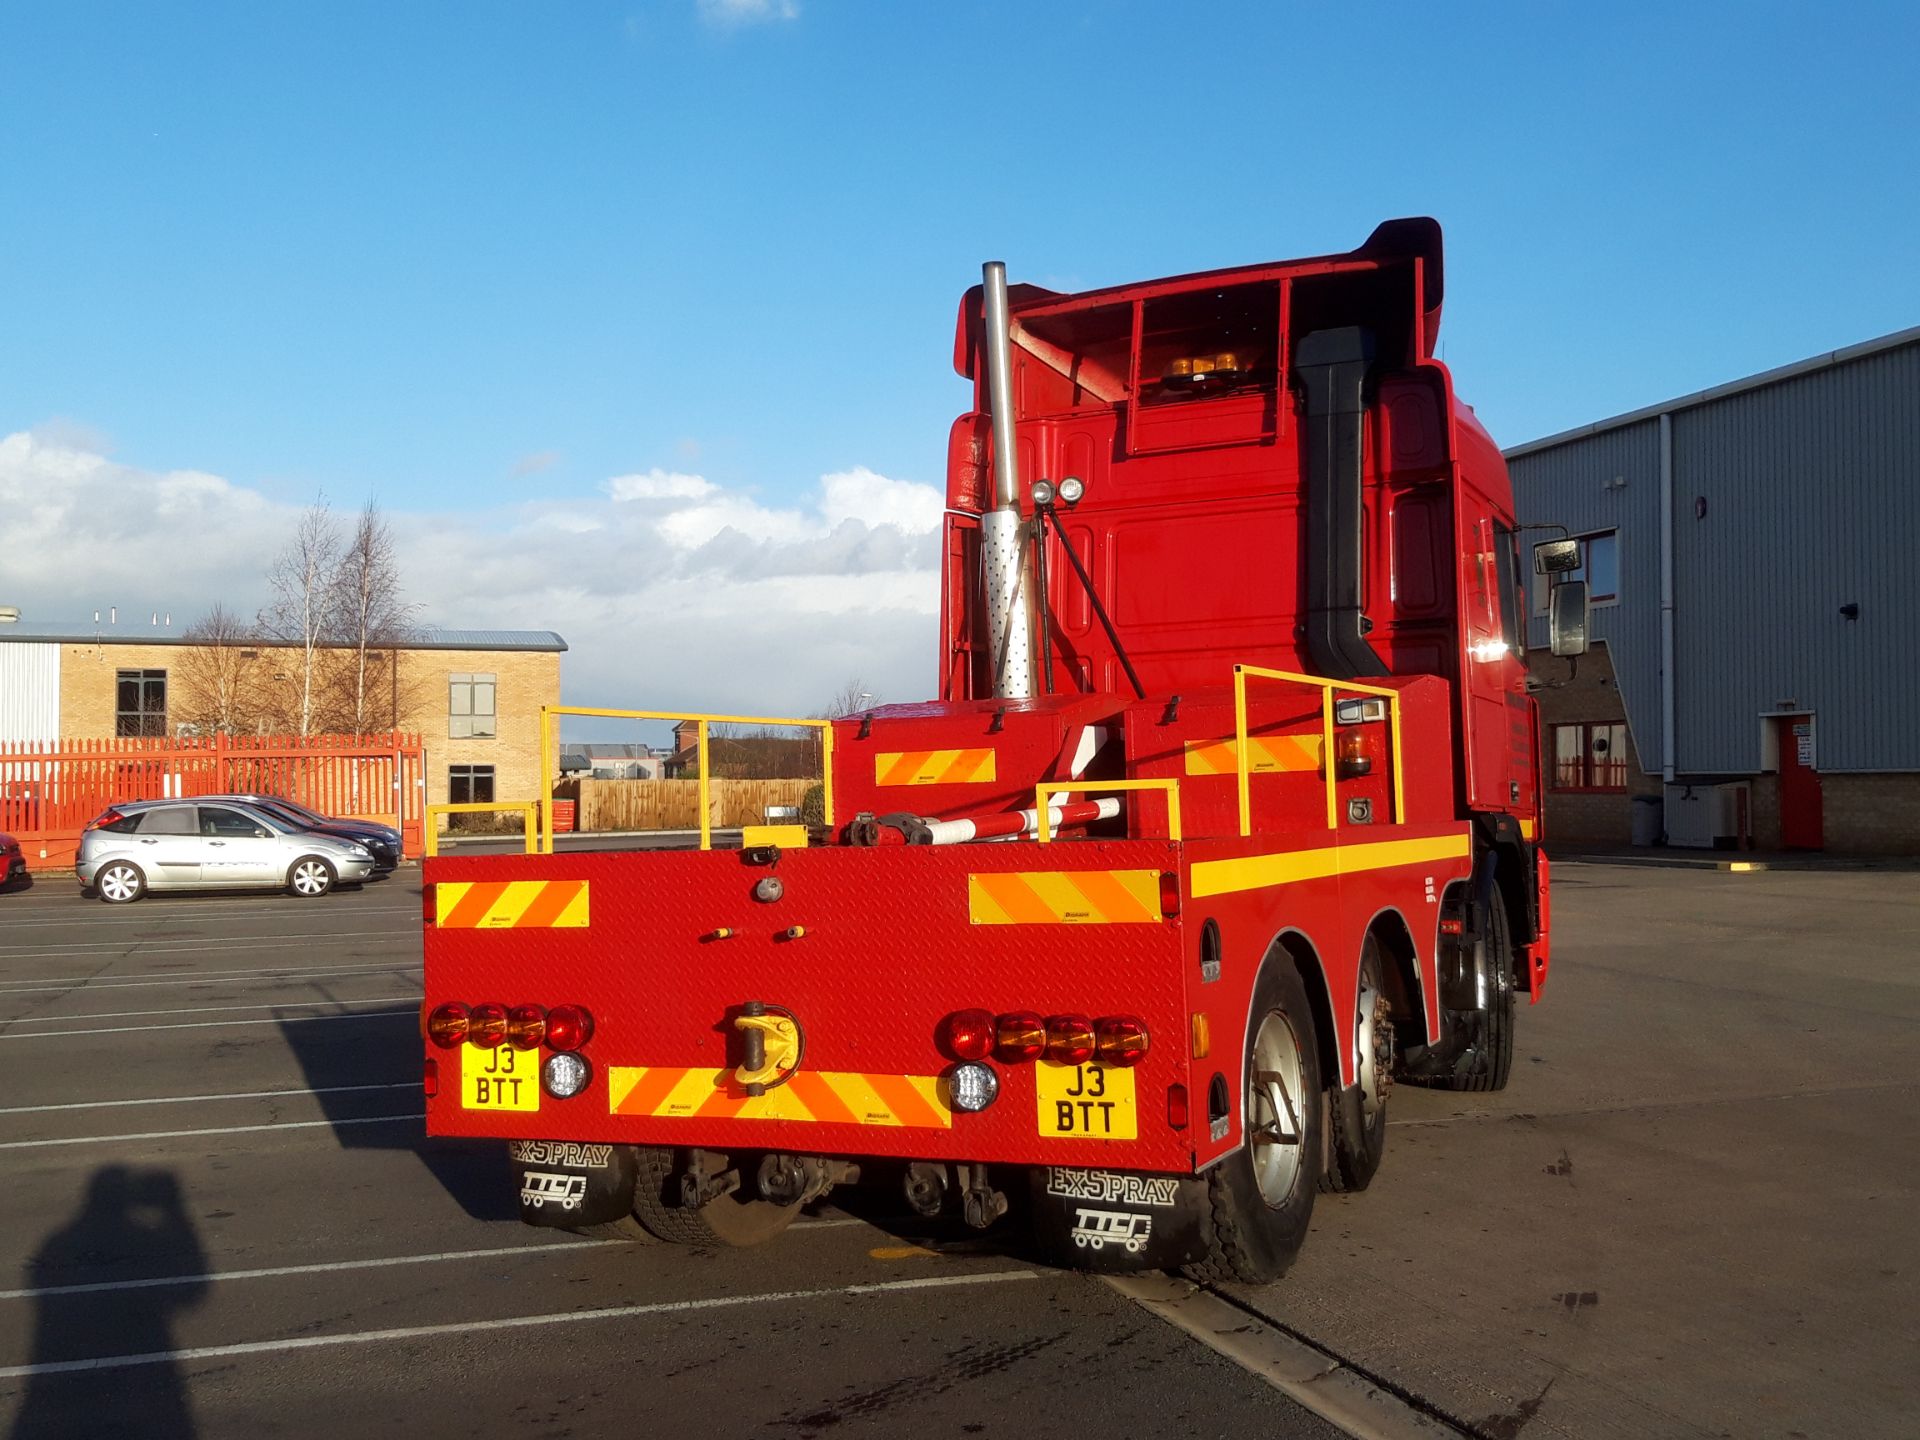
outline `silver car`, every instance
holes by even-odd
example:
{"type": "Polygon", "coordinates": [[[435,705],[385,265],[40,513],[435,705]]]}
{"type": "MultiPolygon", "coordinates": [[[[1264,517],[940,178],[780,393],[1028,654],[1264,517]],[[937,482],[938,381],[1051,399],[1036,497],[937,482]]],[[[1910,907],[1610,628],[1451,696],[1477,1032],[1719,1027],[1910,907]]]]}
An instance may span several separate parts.
{"type": "Polygon", "coordinates": [[[336,884],[363,882],[374,870],[373,854],[358,842],[304,831],[263,810],[239,803],[168,800],[127,802],[113,806],[94,821],[82,837],[74,870],[83,890],[109,903],[129,903],[151,890],[196,889],[288,889],[295,895],[312,898],[327,894],[336,884]]]}

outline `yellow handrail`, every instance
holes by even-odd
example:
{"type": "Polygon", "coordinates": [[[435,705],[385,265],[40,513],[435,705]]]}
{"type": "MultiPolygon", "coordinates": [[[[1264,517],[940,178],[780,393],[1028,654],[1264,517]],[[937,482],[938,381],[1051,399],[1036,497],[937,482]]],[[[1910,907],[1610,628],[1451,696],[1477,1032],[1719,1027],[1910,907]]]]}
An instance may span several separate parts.
{"type": "Polygon", "coordinates": [[[1108,781],[1074,780],[1042,783],[1036,787],[1036,838],[1041,843],[1048,843],[1052,840],[1049,800],[1052,795],[1078,792],[1093,793],[1154,790],[1164,791],[1168,796],[1169,839],[1177,842],[1183,839],[1178,779],[1164,778],[1108,781]]]}
{"type": "Polygon", "coordinates": [[[533,801],[516,802],[470,802],[428,805],[425,810],[424,829],[424,853],[428,858],[438,854],[437,820],[440,815],[462,813],[491,813],[515,811],[522,812],[524,821],[524,842],[526,854],[538,853],[536,846],[536,817],[540,807],[533,801]]]}
{"type": "Polygon", "coordinates": [[[1240,835],[1251,835],[1249,743],[1245,681],[1249,676],[1317,687],[1321,693],[1322,725],[1322,768],[1325,786],[1327,827],[1337,830],[1336,759],[1334,752],[1334,694],[1335,690],[1382,697],[1388,699],[1392,751],[1394,824],[1405,823],[1399,691],[1357,682],[1236,664],[1233,668],[1236,733],[1236,760],[1240,835]]]}
{"type": "MultiPolygon", "coordinates": [[[[823,824],[830,830],[834,823],[833,794],[833,721],[829,719],[756,716],[561,706],[541,706],[540,731],[542,764],[558,767],[552,716],[566,715],[695,723],[700,821],[700,850],[711,849],[710,785],[707,762],[709,725],[720,724],[796,727],[818,729],[822,737],[823,824]]],[[[553,854],[554,842],[550,803],[540,806],[540,853],[553,854]]]]}

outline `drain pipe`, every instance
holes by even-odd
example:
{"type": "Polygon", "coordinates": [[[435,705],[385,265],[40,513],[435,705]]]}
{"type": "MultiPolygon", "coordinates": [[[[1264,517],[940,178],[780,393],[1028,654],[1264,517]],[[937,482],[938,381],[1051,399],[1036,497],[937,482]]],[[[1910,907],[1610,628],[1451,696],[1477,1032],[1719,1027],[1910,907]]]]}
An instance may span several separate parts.
{"type": "Polygon", "coordinates": [[[1026,583],[1027,547],[1023,545],[1011,369],[1009,310],[1005,264],[994,260],[983,265],[984,344],[994,456],[993,506],[982,516],[982,552],[994,696],[1003,699],[1028,699],[1034,694],[1032,587],[1026,583]]]}
{"type": "Polygon", "coordinates": [[[1660,476],[1659,480],[1660,646],[1661,684],[1661,749],[1663,782],[1672,783],[1675,778],[1676,702],[1674,606],[1673,503],[1673,461],[1672,416],[1670,412],[1659,415],[1660,476]]]}

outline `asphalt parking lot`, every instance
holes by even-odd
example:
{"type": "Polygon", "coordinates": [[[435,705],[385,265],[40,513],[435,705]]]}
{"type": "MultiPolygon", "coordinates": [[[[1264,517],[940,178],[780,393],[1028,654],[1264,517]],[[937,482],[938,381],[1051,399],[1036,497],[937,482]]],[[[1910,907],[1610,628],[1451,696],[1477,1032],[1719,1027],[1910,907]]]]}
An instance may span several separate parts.
{"type": "MultiPolygon", "coordinates": [[[[1098,1281],[1043,1269],[1005,1245],[913,1230],[879,1201],[820,1212],[765,1251],[605,1246],[519,1226],[494,1147],[422,1143],[417,1092],[418,872],[316,902],[257,896],[165,897],[122,908],[81,901],[62,877],[0,897],[0,1246],[0,1421],[14,1436],[444,1434],[923,1434],[1328,1435],[1335,1432],[1256,1376],[1098,1281]]],[[[1490,1098],[1395,1089],[1389,1155],[1373,1190],[1322,1200],[1306,1252],[1284,1283],[1232,1295],[1245,1321],[1209,1338],[1231,1350],[1264,1316],[1407,1400],[1416,1413],[1479,1436],[1911,1435],[1920,1308],[1915,1149],[1920,885],[1911,874],[1699,872],[1569,864],[1556,869],[1556,960],[1546,1005],[1523,1012],[1514,1084],[1490,1098]]]]}

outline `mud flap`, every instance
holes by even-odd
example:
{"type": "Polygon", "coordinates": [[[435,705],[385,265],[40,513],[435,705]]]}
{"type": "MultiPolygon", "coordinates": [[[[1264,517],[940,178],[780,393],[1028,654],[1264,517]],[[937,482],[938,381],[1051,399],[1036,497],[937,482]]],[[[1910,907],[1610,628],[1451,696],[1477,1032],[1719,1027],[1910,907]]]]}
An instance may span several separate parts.
{"type": "Polygon", "coordinates": [[[1158,1175],[1066,1167],[1034,1166],[1030,1171],[1034,1231],[1045,1253],[1061,1263],[1105,1273],[1176,1268],[1207,1256],[1210,1218],[1206,1179],[1189,1175],[1158,1175]]]}
{"type": "Polygon", "coordinates": [[[509,1143],[509,1159],[514,1175],[522,1220],[529,1225],[548,1227],[573,1227],[614,1222],[632,1213],[638,1171],[634,1148],[626,1145],[554,1141],[526,1140],[509,1143]]]}

